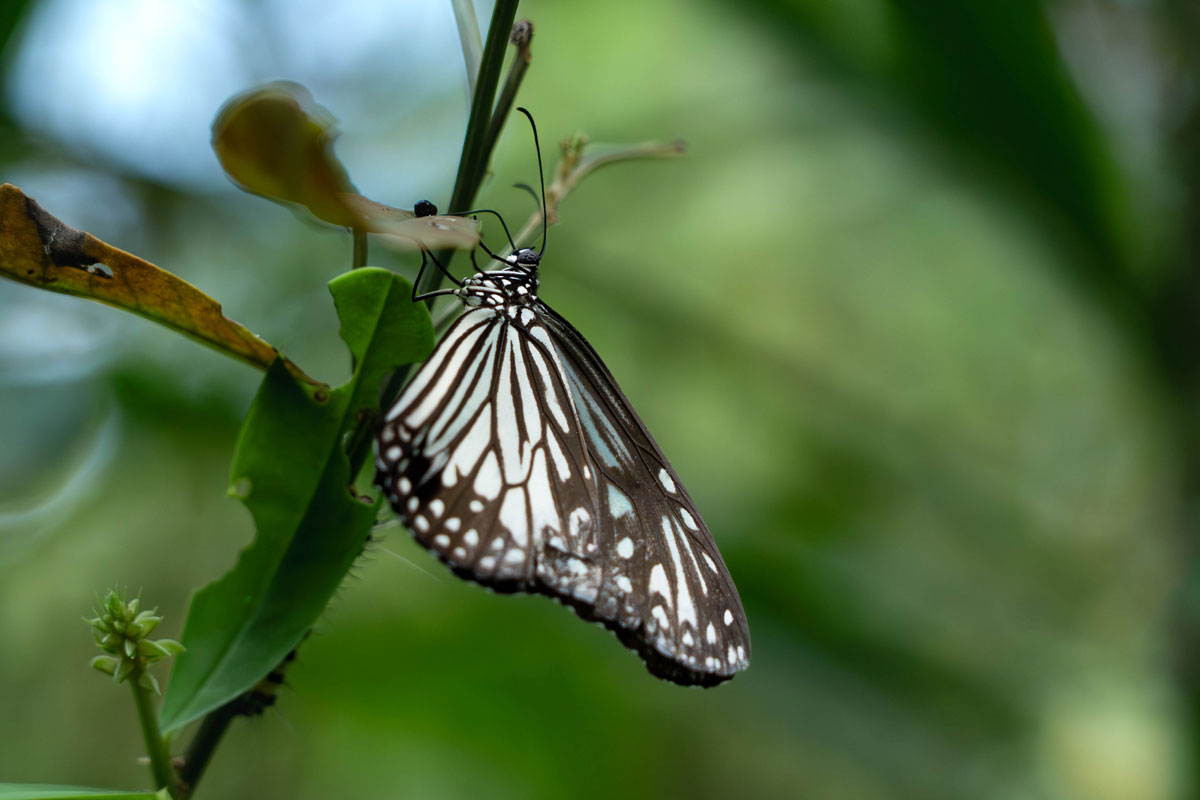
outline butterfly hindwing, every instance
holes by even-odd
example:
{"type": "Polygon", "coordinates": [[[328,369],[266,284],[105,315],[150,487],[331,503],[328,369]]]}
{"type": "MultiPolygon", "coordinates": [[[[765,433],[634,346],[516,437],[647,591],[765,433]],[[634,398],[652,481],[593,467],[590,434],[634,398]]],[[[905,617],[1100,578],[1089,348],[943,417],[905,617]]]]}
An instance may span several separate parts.
{"type": "Polygon", "coordinates": [[[571,324],[543,304],[545,322],[555,333],[589,441],[596,441],[602,483],[608,483],[609,507],[607,517],[613,521],[613,547],[618,556],[629,549],[640,550],[645,607],[642,617],[643,656],[656,674],[686,683],[709,683],[729,677],[749,664],[749,635],[740,598],[712,537],[679,478],[596,352],[571,324]]]}
{"type": "Polygon", "coordinates": [[[594,350],[573,327],[536,298],[517,306],[471,308],[454,324],[387,414],[379,432],[378,483],[415,537],[460,575],[501,591],[542,592],[573,606],[581,616],[604,623],[642,656],[653,673],[680,683],[709,685],[729,678],[748,663],[749,638],[738,594],[710,535],[677,476],[594,350]]]}

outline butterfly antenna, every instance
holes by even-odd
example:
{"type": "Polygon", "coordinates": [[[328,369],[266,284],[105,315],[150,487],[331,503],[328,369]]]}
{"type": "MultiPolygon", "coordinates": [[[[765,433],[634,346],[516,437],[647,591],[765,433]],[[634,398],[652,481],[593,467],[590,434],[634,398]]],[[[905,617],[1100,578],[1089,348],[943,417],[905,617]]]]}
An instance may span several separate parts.
{"type": "Polygon", "coordinates": [[[457,213],[456,216],[469,216],[480,213],[488,213],[494,215],[503,229],[507,238],[511,248],[515,251],[517,248],[515,243],[512,238],[508,228],[503,218],[500,213],[492,209],[481,208],[457,213]]]}
{"type": "Polygon", "coordinates": [[[536,126],[532,117],[529,111],[523,107],[518,107],[517,110],[526,116],[531,126],[539,168],[539,178],[541,189],[541,213],[543,220],[543,238],[540,249],[539,255],[544,255],[547,237],[547,218],[546,199],[544,180],[544,174],[536,126]]]}

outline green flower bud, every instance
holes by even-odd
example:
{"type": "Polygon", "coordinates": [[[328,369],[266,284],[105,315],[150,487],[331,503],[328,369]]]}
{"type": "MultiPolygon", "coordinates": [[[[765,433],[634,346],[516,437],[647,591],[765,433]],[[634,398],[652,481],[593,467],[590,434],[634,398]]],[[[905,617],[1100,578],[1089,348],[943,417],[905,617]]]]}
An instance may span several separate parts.
{"type": "Polygon", "coordinates": [[[95,656],[90,663],[93,668],[110,675],[114,675],[117,670],[119,664],[119,660],[111,656],[95,656]]]}
{"type": "Polygon", "coordinates": [[[101,609],[94,618],[85,618],[85,622],[92,628],[95,641],[106,654],[92,658],[91,667],[113,676],[115,682],[121,682],[133,678],[141,689],[161,693],[155,678],[147,673],[147,666],[183,651],[182,645],[172,639],[152,640],[146,637],[163,621],[156,613],[156,609],[140,610],[140,596],[128,601],[118,592],[110,590],[100,603],[101,609]]]}

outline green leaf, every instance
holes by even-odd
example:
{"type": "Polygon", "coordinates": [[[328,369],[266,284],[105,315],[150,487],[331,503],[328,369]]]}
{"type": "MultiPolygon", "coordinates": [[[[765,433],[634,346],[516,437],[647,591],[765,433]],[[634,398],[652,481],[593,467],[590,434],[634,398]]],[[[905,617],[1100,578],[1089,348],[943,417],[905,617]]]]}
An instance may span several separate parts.
{"type": "Polygon", "coordinates": [[[78,787],[44,785],[0,784],[0,800],[83,800],[87,798],[102,798],[106,800],[155,800],[161,795],[149,792],[128,792],[82,788],[78,787]]]}
{"type": "Polygon", "coordinates": [[[174,730],[246,691],[283,660],[313,624],[361,551],[378,508],[366,498],[358,497],[349,489],[353,479],[342,439],[363,415],[377,411],[377,390],[386,375],[401,365],[425,358],[433,347],[432,327],[425,306],[410,302],[410,283],[381,269],[364,268],[342,275],[329,284],[342,322],[341,335],[350,349],[355,367],[351,381],[325,395],[297,381],[278,363],[268,371],[243,426],[231,472],[231,491],[245,503],[256,523],[256,537],[229,573],[198,592],[192,600],[182,638],[187,650],[177,658],[161,714],[163,730],[174,730]]]}

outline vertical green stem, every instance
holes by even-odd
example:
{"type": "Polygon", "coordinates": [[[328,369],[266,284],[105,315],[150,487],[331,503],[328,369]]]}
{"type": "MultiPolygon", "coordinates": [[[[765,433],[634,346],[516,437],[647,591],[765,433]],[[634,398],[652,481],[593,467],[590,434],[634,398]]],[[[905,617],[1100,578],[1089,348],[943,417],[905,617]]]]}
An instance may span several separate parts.
{"type": "MultiPolygon", "coordinates": [[[[486,160],[491,150],[487,134],[492,118],[493,104],[518,4],[517,0],[496,0],[480,67],[458,172],[449,210],[454,211],[470,208],[487,168],[486,160]]],[[[185,786],[182,791],[190,796],[233,719],[245,712],[240,697],[207,714],[201,724],[200,730],[185,754],[182,770],[185,786]]],[[[357,475],[370,451],[374,418],[361,420],[347,448],[353,475],[357,475]]],[[[419,291],[429,291],[440,283],[442,276],[440,270],[430,269],[423,280],[419,291]]],[[[394,397],[403,381],[403,374],[397,373],[389,382],[383,393],[384,404],[394,397]]],[[[448,264],[453,251],[439,255],[444,265],[448,264]]],[[[355,262],[357,267],[360,256],[356,245],[355,262]]],[[[156,721],[153,729],[161,742],[156,721]]],[[[361,257],[365,263],[365,249],[361,257]]]]}
{"type": "MultiPolygon", "coordinates": [[[[518,4],[517,0],[497,0],[493,11],[471,108],[457,176],[447,213],[455,213],[470,209],[487,169],[487,159],[490,152],[487,135],[504,58],[518,4]]],[[[417,290],[422,293],[436,289],[443,279],[440,269],[427,270],[417,290]]],[[[436,255],[443,265],[448,266],[454,251],[442,251],[436,255]]]]}
{"type": "Polygon", "coordinates": [[[358,227],[352,228],[353,245],[352,262],[351,269],[357,269],[366,265],[368,260],[368,237],[367,232],[364,228],[358,227]]]}
{"type": "Polygon", "coordinates": [[[166,741],[161,733],[150,690],[144,688],[139,684],[144,670],[138,670],[129,676],[128,681],[132,691],[156,788],[160,789],[165,787],[173,798],[178,797],[177,781],[170,759],[170,754],[166,741]]]}

